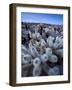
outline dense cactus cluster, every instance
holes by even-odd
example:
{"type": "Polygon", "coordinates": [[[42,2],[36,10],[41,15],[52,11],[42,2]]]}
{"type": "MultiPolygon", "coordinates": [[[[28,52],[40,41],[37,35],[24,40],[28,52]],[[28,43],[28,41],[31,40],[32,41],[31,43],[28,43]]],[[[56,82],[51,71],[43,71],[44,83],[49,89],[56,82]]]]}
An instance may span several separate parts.
{"type": "Polygon", "coordinates": [[[62,75],[63,73],[63,26],[61,25],[52,25],[48,24],[32,23],[23,23],[22,21],[22,31],[21,35],[22,33],[21,39],[22,37],[21,54],[21,62],[22,70],[21,74],[22,72],[22,77],[40,76],[45,76],[58,75],[62,75]]]}

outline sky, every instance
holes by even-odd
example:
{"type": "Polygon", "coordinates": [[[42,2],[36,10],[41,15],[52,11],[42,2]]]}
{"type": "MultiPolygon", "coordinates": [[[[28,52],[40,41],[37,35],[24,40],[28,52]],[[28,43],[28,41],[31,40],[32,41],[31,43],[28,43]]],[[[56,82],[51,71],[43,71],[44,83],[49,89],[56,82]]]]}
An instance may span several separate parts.
{"type": "Polygon", "coordinates": [[[46,13],[48,14],[40,13],[31,13],[25,12],[21,12],[21,21],[24,22],[37,23],[41,23],[52,24],[63,25],[63,15],[61,14],[50,14],[46,13]]]}

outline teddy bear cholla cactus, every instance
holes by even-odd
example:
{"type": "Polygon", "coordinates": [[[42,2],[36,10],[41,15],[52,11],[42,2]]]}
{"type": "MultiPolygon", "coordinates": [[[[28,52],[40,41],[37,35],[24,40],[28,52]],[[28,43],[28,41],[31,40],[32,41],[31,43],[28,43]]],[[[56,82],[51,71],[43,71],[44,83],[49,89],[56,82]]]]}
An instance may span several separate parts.
{"type": "Polygon", "coordinates": [[[41,73],[41,60],[39,58],[35,58],[33,61],[33,67],[34,65],[33,72],[33,76],[39,76],[41,73]]]}
{"type": "Polygon", "coordinates": [[[28,49],[22,45],[22,63],[26,65],[30,66],[29,63],[32,65],[33,65],[32,74],[34,76],[40,76],[42,72],[42,68],[46,73],[48,75],[58,75],[59,73],[59,67],[58,66],[54,66],[52,69],[50,66],[48,66],[47,62],[55,63],[58,62],[58,57],[55,55],[60,55],[58,56],[63,57],[63,48],[62,50],[63,46],[63,38],[58,36],[57,35],[56,39],[52,36],[48,35],[50,36],[45,39],[43,38],[42,37],[38,31],[38,30],[34,33],[29,32],[30,34],[31,40],[29,42],[29,48],[28,49]]]}
{"type": "Polygon", "coordinates": [[[57,66],[52,67],[54,68],[49,68],[48,73],[48,75],[58,75],[59,73],[59,67],[57,66]]]}
{"type": "Polygon", "coordinates": [[[62,48],[63,46],[63,38],[58,36],[57,35],[55,42],[53,46],[53,48],[57,49],[58,48],[62,48]]]}
{"type": "Polygon", "coordinates": [[[41,70],[42,70],[40,66],[38,67],[34,67],[33,70],[33,76],[40,76],[41,72],[41,70]]]}
{"type": "Polygon", "coordinates": [[[48,46],[52,48],[54,44],[53,42],[54,38],[55,37],[50,36],[47,38],[47,42],[48,46]]]}
{"type": "Polygon", "coordinates": [[[26,55],[28,54],[24,55],[23,56],[23,60],[22,58],[23,62],[21,63],[27,64],[31,61],[32,62],[34,67],[33,70],[33,76],[37,76],[41,74],[41,67],[42,69],[41,63],[44,63],[48,61],[48,60],[53,63],[57,62],[57,57],[56,56],[52,54],[52,49],[51,48],[47,48],[46,51],[46,53],[42,55],[38,58],[32,59],[31,55],[26,55]]]}

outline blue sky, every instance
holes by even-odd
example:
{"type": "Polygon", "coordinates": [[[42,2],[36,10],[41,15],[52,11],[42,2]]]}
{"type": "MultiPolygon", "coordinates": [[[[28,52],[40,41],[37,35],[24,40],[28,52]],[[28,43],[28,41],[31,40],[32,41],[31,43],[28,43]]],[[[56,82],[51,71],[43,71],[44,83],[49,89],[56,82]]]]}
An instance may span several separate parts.
{"type": "Polygon", "coordinates": [[[37,23],[42,23],[53,24],[62,25],[63,23],[63,15],[61,14],[47,14],[37,13],[33,13],[21,12],[21,21],[24,22],[37,23]]]}

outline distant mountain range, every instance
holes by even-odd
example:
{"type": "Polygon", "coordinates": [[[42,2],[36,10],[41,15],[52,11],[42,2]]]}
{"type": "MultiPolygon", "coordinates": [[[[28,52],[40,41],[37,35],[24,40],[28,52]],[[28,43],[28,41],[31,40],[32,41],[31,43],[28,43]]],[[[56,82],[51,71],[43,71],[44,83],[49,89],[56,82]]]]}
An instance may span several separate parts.
{"type": "Polygon", "coordinates": [[[64,26],[62,25],[52,24],[42,23],[38,23],[26,22],[21,22],[22,26],[24,24],[33,25],[37,25],[41,24],[42,25],[53,26],[64,26]]]}

